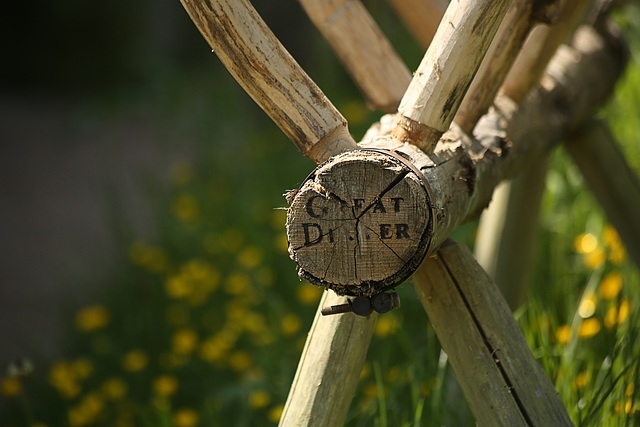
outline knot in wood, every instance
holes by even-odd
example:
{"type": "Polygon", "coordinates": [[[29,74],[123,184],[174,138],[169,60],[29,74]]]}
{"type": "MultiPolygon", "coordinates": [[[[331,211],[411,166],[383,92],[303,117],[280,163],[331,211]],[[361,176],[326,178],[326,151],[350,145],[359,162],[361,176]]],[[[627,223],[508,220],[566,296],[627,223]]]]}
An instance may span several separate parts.
{"type": "Polygon", "coordinates": [[[350,151],[334,157],[318,167],[305,181],[292,200],[287,217],[287,233],[290,257],[298,264],[300,277],[318,286],[327,287],[340,295],[371,296],[392,288],[410,276],[419,266],[427,252],[435,226],[429,187],[419,170],[399,155],[384,150],[364,149],[350,151]]]}

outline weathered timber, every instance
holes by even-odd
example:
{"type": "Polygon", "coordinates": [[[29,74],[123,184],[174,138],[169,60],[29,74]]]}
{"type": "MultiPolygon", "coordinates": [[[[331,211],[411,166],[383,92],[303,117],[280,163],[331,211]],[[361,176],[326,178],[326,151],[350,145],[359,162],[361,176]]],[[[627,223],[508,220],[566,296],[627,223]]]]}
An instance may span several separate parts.
{"type": "Polygon", "coordinates": [[[294,143],[303,155],[319,163],[340,152],[357,147],[348,131],[346,120],[296,62],[269,29],[250,3],[246,0],[180,0],[184,7],[208,43],[227,69],[244,89],[294,143]]]}
{"type": "Polygon", "coordinates": [[[536,161],[527,165],[510,181],[503,182],[497,187],[489,206],[482,214],[478,230],[474,252],[479,263],[496,284],[510,307],[514,310],[524,303],[535,263],[539,222],[540,206],[545,187],[545,180],[548,169],[548,155],[540,155],[536,161]]]}
{"type": "Polygon", "coordinates": [[[606,125],[594,119],[569,136],[566,140],[565,147],[573,160],[580,170],[588,186],[603,209],[609,221],[618,232],[629,255],[636,265],[640,267],[640,183],[637,176],[627,162],[624,155],[606,125]]]}
{"type": "Polygon", "coordinates": [[[476,72],[511,2],[510,0],[497,0],[490,2],[480,2],[468,0],[463,0],[450,3],[437,31],[402,100],[398,111],[399,115],[394,135],[397,139],[416,145],[428,153],[432,152],[441,135],[447,131],[472,79],[476,72]]]}
{"type": "Polygon", "coordinates": [[[532,31],[506,77],[504,83],[500,89],[500,93],[510,98],[518,103],[522,102],[531,89],[537,86],[544,72],[549,61],[555,53],[557,47],[566,41],[578,24],[582,20],[591,1],[587,0],[561,0],[555,25],[542,25],[537,27],[532,31]]]}
{"type": "Polygon", "coordinates": [[[401,158],[390,153],[362,150],[353,150],[334,157],[317,168],[297,192],[288,211],[287,228],[290,255],[299,267],[299,276],[318,286],[329,288],[340,295],[372,296],[406,279],[420,264],[425,256],[434,226],[429,191],[420,172],[414,169],[401,158]]]}
{"type": "Polygon", "coordinates": [[[399,104],[411,80],[411,74],[373,19],[359,0],[299,0],[307,14],[337,55],[353,79],[372,106],[386,113],[396,112],[399,104]]]}
{"type": "Polygon", "coordinates": [[[448,240],[440,248],[435,257],[427,259],[414,276],[417,294],[427,313],[479,426],[568,426],[572,423],[553,385],[533,356],[522,333],[511,312],[497,288],[475,260],[467,247],[448,240]]]}
{"type": "Polygon", "coordinates": [[[330,292],[325,292],[320,304],[301,357],[280,421],[280,426],[307,426],[312,427],[339,426],[343,425],[360,376],[377,317],[376,312],[367,317],[356,316],[351,313],[329,316],[322,316],[321,307],[341,304],[346,300],[330,292]]]}
{"type": "Polygon", "coordinates": [[[437,0],[388,0],[388,3],[393,7],[397,14],[405,24],[413,36],[425,49],[428,48],[436,32],[446,8],[446,2],[437,0]]]}
{"type": "MultiPolygon", "coordinates": [[[[498,109],[483,117],[476,129],[476,140],[454,127],[444,136],[435,153],[427,155],[414,145],[404,143],[384,133],[390,132],[394,119],[387,118],[365,136],[362,146],[390,149],[409,160],[423,175],[432,193],[428,207],[435,210],[435,217],[433,235],[427,244],[431,253],[462,223],[475,219],[489,203],[494,189],[501,180],[513,177],[528,163],[532,162],[559,142],[563,136],[588,117],[600,103],[607,98],[622,68],[626,58],[616,46],[608,43],[592,29],[584,27],[576,33],[573,47],[563,46],[550,65],[542,85],[519,107],[504,97],[497,100],[498,109]]],[[[347,203],[345,211],[355,206],[354,197],[344,196],[362,193],[363,179],[358,179],[356,184],[338,179],[333,179],[340,188],[341,199],[347,203]]],[[[335,242],[327,246],[323,256],[329,260],[354,259],[353,247],[335,242]]],[[[288,219],[289,242],[300,241],[305,217],[296,215],[290,208],[288,219]],[[290,234],[294,230],[298,230],[296,235],[290,234]]],[[[341,277],[342,271],[331,272],[331,268],[343,268],[343,262],[330,262],[326,271],[321,269],[323,277],[341,277]]],[[[293,202],[297,207],[296,212],[308,209],[309,192],[301,192],[299,200],[293,202]]],[[[344,166],[345,170],[357,170],[358,166],[351,162],[344,166]]],[[[393,268],[386,272],[391,277],[397,271],[393,268]]],[[[292,253],[302,245],[295,244],[292,253]]],[[[348,234],[343,234],[342,239],[348,239],[348,234]]],[[[400,179],[410,179],[409,174],[400,179]]],[[[332,179],[324,176],[325,182],[332,179]]],[[[372,169],[368,174],[375,175],[372,169]]],[[[308,268],[305,264],[300,270],[308,268]]]]}
{"type": "MultiPolygon", "coordinates": [[[[538,233],[538,220],[540,205],[544,188],[548,161],[548,153],[540,155],[537,162],[524,165],[523,169],[515,179],[501,187],[494,193],[494,197],[488,209],[483,212],[478,230],[478,236],[475,252],[477,259],[502,292],[509,305],[514,309],[522,303],[529,287],[538,233]]],[[[518,67],[526,66],[529,73],[525,77],[516,79],[513,73],[502,91],[515,96],[515,101],[521,103],[533,84],[538,84],[540,70],[544,69],[561,42],[575,29],[578,19],[584,15],[585,0],[565,0],[562,5],[561,20],[544,28],[528,41],[520,52],[518,67]]]]}
{"type": "Polygon", "coordinates": [[[557,7],[557,0],[514,0],[506,14],[454,118],[457,124],[466,132],[470,134],[481,116],[486,113],[506,76],[531,29],[538,23],[553,23],[557,7]]]}

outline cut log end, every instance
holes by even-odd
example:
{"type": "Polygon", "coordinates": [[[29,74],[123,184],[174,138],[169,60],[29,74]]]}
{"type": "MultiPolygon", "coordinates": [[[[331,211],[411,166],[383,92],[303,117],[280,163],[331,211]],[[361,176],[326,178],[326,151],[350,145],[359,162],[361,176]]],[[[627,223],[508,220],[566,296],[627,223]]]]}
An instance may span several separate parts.
{"type": "Polygon", "coordinates": [[[432,199],[428,185],[417,169],[398,155],[386,151],[365,149],[347,152],[332,158],[317,168],[303,184],[291,202],[287,218],[287,232],[290,256],[298,264],[300,277],[313,284],[331,289],[340,295],[372,296],[394,287],[407,278],[418,268],[427,252],[434,228],[434,216],[431,210],[432,199]]]}

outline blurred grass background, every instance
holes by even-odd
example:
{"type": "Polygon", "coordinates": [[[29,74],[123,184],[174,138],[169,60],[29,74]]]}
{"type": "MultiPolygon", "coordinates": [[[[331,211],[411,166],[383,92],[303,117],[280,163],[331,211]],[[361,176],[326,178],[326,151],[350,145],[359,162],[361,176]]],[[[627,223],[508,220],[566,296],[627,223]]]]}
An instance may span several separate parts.
{"type": "MultiPolygon", "coordinates": [[[[297,187],[314,165],[306,160],[236,84],[208,48],[178,2],[156,4],[140,1],[117,4],[35,2],[11,4],[0,29],[6,43],[6,64],[0,71],[0,127],[3,281],[0,293],[1,373],[0,424],[8,426],[114,425],[118,426],[273,425],[280,415],[321,291],[299,281],[285,248],[283,191],[297,187]]],[[[515,313],[533,350],[557,388],[576,425],[640,425],[640,345],[638,337],[640,299],[638,270],[626,257],[618,237],[587,190],[579,173],[560,149],[555,151],[547,182],[535,279],[527,303],[515,313]]],[[[473,425],[444,355],[410,284],[400,286],[403,308],[380,317],[347,423],[352,426],[473,425]]],[[[380,115],[369,110],[341,66],[295,2],[257,1],[253,3],[279,38],[349,121],[355,139],[380,115]]],[[[612,100],[602,112],[636,171],[640,171],[640,36],[638,7],[633,5],[616,18],[630,41],[634,57],[612,100]]],[[[423,53],[381,0],[365,2],[411,69],[416,67],[423,53]]],[[[467,224],[454,237],[472,246],[476,224],[467,224]]]]}

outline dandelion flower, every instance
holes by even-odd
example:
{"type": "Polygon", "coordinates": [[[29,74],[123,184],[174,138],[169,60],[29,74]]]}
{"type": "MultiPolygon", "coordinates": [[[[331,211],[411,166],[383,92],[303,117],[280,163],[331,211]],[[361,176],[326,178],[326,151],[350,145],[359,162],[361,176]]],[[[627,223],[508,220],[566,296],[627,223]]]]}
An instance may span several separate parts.
{"type": "Polygon", "coordinates": [[[244,249],[239,253],[238,257],[238,261],[240,265],[248,269],[252,269],[258,266],[261,262],[263,258],[262,252],[258,248],[251,246],[244,249]]]}
{"type": "Polygon", "coordinates": [[[137,372],[143,370],[147,365],[148,361],[148,357],[145,352],[139,349],[136,349],[129,352],[124,356],[122,361],[123,367],[126,371],[133,372],[137,372]]]}
{"type": "Polygon", "coordinates": [[[578,314],[583,318],[587,318],[592,316],[595,312],[597,302],[597,298],[593,292],[591,292],[584,295],[579,305],[578,310],[578,314]]]}
{"type": "Polygon", "coordinates": [[[606,252],[601,247],[597,247],[596,249],[591,252],[587,253],[583,255],[583,259],[586,266],[591,270],[596,270],[602,266],[606,262],[607,256],[606,252]]]}
{"type": "Polygon", "coordinates": [[[389,315],[379,317],[374,328],[374,334],[380,337],[386,337],[391,334],[392,334],[398,329],[399,325],[399,321],[394,315],[388,314],[389,315]]]}
{"type": "Polygon", "coordinates": [[[249,398],[249,406],[254,409],[261,409],[265,407],[269,404],[271,399],[270,394],[263,390],[257,390],[250,393],[249,398]]]}
{"type": "Polygon", "coordinates": [[[102,385],[102,391],[104,396],[109,399],[114,400],[118,400],[125,396],[127,392],[128,388],[126,384],[122,379],[115,377],[106,380],[102,385]]]}
{"type": "Polygon", "coordinates": [[[198,344],[198,336],[196,332],[192,329],[188,328],[184,328],[175,332],[172,339],[172,347],[174,352],[180,355],[187,355],[192,353],[196,348],[198,344]]]}
{"type": "Polygon", "coordinates": [[[604,324],[607,329],[613,329],[617,323],[618,319],[618,310],[616,306],[613,305],[608,308],[604,318],[604,324]]]}
{"type": "Polygon", "coordinates": [[[0,389],[3,396],[8,397],[15,397],[21,394],[22,390],[22,383],[19,378],[15,377],[7,377],[2,380],[0,385],[0,389]]]}
{"type": "Polygon", "coordinates": [[[283,411],[285,406],[281,405],[277,405],[269,410],[268,414],[268,418],[271,422],[275,423],[279,422],[279,421],[282,416],[283,411]]]}
{"type": "Polygon", "coordinates": [[[579,235],[574,239],[574,248],[578,253],[583,254],[587,254],[591,253],[596,250],[598,246],[598,242],[597,237],[590,233],[583,233],[579,235]]]}
{"type": "Polygon", "coordinates": [[[154,381],[152,387],[154,392],[159,395],[164,396],[169,396],[175,393],[178,386],[178,381],[174,375],[165,375],[158,376],[154,381]]]}
{"type": "Polygon", "coordinates": [[[573,388],[576,390],[580,390],[584,389],[589,382],[590,380],[590,374],[587,372],[580,372],[576,377],[573,383],[573,388]]]}
{"type": "Polygon", "coordinates": [[[618,318],[617,320],[619,324],[623,323],[628,318],[631,311],[631,305],[628,299],[627,298],[623,298],[620,303],[618,311],[618,318]]]}
{"type": "Polygon", "coordinates": [[[237,372],[242,372],[247,370],[252,364],[252,360],[249,354],[245,351],[239,350],[231,354],[229,360],[229,364],[232,369],[237,372]]]}
{"type": "Polygon", "coordinates": [[[566,345],[569,341],[571,337],[571,329],[568,324],[567,326],[566,324],[559,327],[556,332],[556,338],[558,343],[562,345],[566,345]]]}
{"type": "Polygon", "coordinates": [[[175,412],[173,419],[174,425],[177,427],[192,427],[198,424],[199,420],[199,417],[196,411],[192,409],[183,408],[175,412]]]}
{"type": "Polygon", "coordinates": [[[296,291],[296,297],[299,302],[305,305],[313,305],[317,304],[320,299],[322,292],[320,288],[313,286],[309,284],[304,284],[303,286],[299,286],[296,291]]]}
{"type": "Polygon", "coordinates": [[[193,195],[189,194],[180,194],[175,200],[173,204],[173,210],[175,215],[181,220],[186,223],[195,221],[199,217],[200,213],[197,200],[193,195]]]}
{"type": "Polygon", "coordinates": [[[97,304],[95,305],[88,306],[78,311],[75,318],[78,329],[84,332],[90,332],[98,330],[106,326],[110,319],[110,315],[107,309],[102,305],[97,304]]]}
{"type": "Polygon", "coordinates": [[[286,315],[282,318],[281,325],[284,336],[289,336],[293,335],[298,332],[301,326],[301,321],[299,317],[291,313],[286,315]]]}
{"type": "Polygon", "coordinates": [[[608,300],[615,298],[620,292],[622,288],[622,277],[620,273],[615,271],[608,274],[602,281],[599,286],[599,292],[602,298],[608,300]]]}
{"type": "Polygon", "coordinates": [[[601,330],[600,321],[596,318],[591,317],[582,321],[578,329],[577,334],[578,338],[589,338],[595,335],[601,330]]]}

